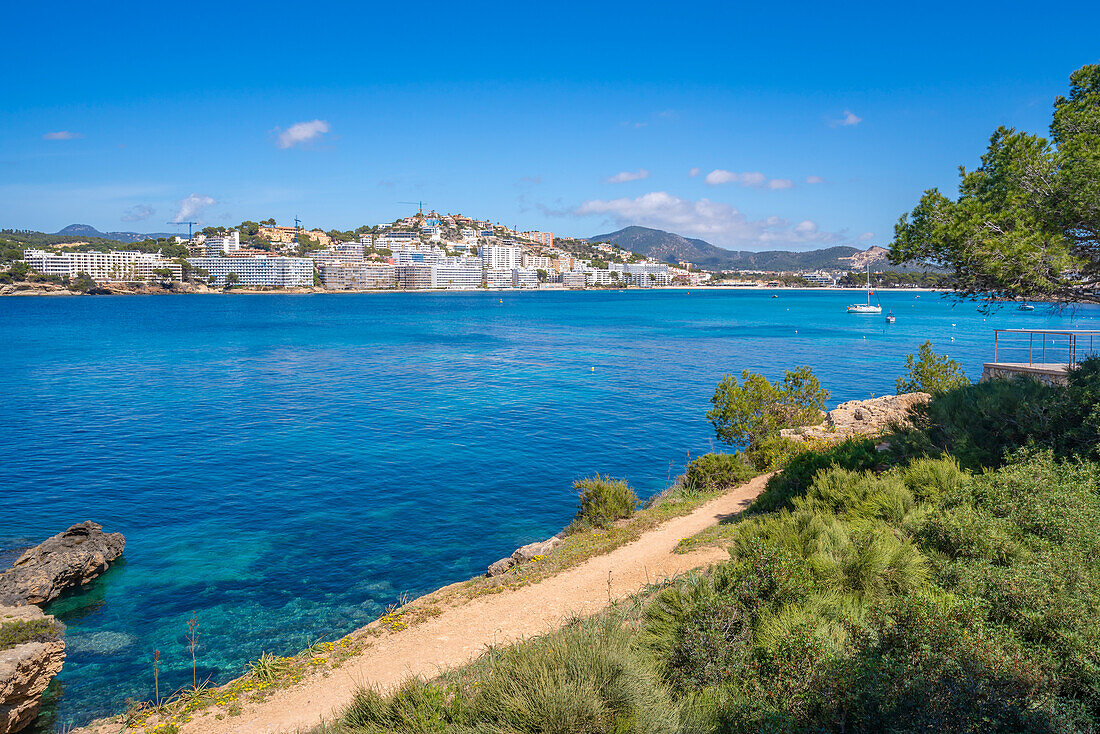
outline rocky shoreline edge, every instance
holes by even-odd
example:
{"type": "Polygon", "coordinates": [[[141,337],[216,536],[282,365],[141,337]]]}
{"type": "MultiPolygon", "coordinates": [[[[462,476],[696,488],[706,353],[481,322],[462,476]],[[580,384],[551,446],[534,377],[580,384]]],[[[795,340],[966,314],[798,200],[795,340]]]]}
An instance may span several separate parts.
{"type": "Polygon", "coordinates": [[[88,521],[70,527],[22,553],[10,568],[0,573],[0,734],[13,734],[29,727],[38,716],[44,691],[62,668],[65,658],[64,625],[39,608],[57,599],[65,590],[83,585],[102,575],[123,552],[126,542],[121,533],[105,533],[99,524],[88,521]]]}

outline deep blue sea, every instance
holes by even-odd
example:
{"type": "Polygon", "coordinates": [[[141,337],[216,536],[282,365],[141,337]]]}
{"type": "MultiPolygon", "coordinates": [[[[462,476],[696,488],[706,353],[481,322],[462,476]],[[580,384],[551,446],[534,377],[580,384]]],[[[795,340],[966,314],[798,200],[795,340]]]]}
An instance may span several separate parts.
{"type": "Polygon", "coordinates": [[[0,557],[89,518],[127,536],[125,556],[104,577],[47,608],[68,624],[68,647],[55,722],[63,726],[121,710],[127,698],[152,698],[151,656],[161,651],[161,691],[191,682],[184,637],[191,613],[199,617],[199,675],[223,683],[266,650],[289,655],[317,638],[332,639],[369,622],[404,592],[416,595],[483,572],[487,564],[566,525],[575,510],[572,480],[596,472],[626,478],[643,497],[661,490],[689,457],[717,448],[704,412],[721,373],[751,369],[775,377],[794,365],[811,365],[836,402],[892,393],[906,355],[927,339],[962,363],[974,380],[991,356],[993,327],[1100,328],[1100,310],[1019,312],[1011,306],[990,316],[930,293],[880,293],[898,323],[887,326],[881,316],[849,316],[843,307],[863,294],[834,291],[734,291],[633,290],[593,292],[165,296],[1,299],[0,557]]]}

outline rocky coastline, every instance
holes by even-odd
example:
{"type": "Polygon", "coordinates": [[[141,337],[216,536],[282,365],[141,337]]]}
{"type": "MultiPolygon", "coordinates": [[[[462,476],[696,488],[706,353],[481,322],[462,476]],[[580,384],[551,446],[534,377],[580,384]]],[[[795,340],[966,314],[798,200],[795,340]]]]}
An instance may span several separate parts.
{"type": "Polygon", "coordinates": [[[58,598],[65,590],[83,585],[103,574],[125,549],[125,539],[121,533],[105,533],[99,524],[89,521],[74,525],[22,553],[11,568],[0,573],[0,734],[13,734],[28,727],[38,715],[43,693],[62,667],[65,657],[64,626],[52,616],[44,614],[40,607],[58,598]]]}

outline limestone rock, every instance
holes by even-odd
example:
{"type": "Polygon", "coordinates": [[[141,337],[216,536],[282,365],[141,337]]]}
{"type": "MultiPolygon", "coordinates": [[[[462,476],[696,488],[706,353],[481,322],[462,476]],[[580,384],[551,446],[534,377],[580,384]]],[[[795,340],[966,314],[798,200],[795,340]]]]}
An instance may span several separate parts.
{"type": "Polygon", "coordinates": [[[487,572],[489,577],[500,575],[517,565],[531,560],[538,556],[543,556],[548,554],[564,542],[559,536],[554,536],[546,540],[534,542],[521,547],[514,551],[510,557],[500,559],[489,566],[487,572]]]}
{"type": "Polygon", "coordinates": [[[903,425],[908,422],[910,412],[914,406],[928,402],[932,397],[927,393],[915,392],[900,395],[886,396],[860,401],[849,401],[841,404],[827,414],[825,421],[817,425],[791,429],[783,429],[780,434],[787,438],[802,440],[813,439],[843,439],[859,435],[876,435],[892,423],[903,425]]]}
{"type": "Polygon", "coordinates": [[[487,576],[491,577],[500,575],[506,572],[515,565],[515,561],[511,557],[507,557],[490,564],[487,570],[487,576]]]}
{"type": "Polygon", "coordinates": [[[73,526],[23,553],[15,562],[12,568],[0,574],[0,604],[45,604],[55,599],[66,589],[84,584],[102,574],[123,552],[125,541],[121,533],[103,533],[101,524],[85,522],[73,526]]]}
{"type": "Polygon", "coordinates": [[[0,734],[8,734],[19,731],[30,725],[38,714],[43,692],[56,674],[61,670],[65,655],[65,646],[61,636],[64,627],[48,615],[44,615],[37,606],[0,607],[0,629],[10,625],[47,621],[54,624],[56,632],[44,633],[34,640],[18,644],[8,649],[0,649],[0,734]]]}

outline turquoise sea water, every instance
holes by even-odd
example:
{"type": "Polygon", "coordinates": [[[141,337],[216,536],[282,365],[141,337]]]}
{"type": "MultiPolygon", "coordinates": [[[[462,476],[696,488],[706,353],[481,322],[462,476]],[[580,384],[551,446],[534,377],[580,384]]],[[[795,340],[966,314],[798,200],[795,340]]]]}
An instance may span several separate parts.
{"type": "Polygon", "coordinates": [[[404,591],[416,595],[483,572],[487,564],[566,525],[576,507],[570,481],[594,471],[627,478],[643,497],[664,488],[689,456],[716,449],[705,415],[713,386],[724,371],[757,370],[774,377],[793,365],[810,364],[832,393],[831,403],[891,393],[906,356],[928,337],[976,378],[991,355],[994,326],[1100,328],[1100,310],[979,313],[974,305],[953,306],[935,294],[881,293],[898,323],[844,313],[844,305],[862,295],[835,291],[728,292],[670,291],[27,298],[0,299],[3,418],[0,423],[0,558],[86,518],[127,535],[126,555],[106,576],[48,608],[68,625],[69,656],[60,677],[56,725],[78,723],[122,709],[126,698],[152,698],[151,656],[160,650],[162,691],[190,683],[190,660],[184,649],[187,619],[199,617],[199,675],[223,683],[264,650],[286,655],[321,637],[332,639],[374,619],[404,591]]]}

